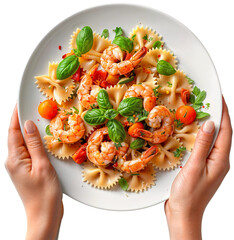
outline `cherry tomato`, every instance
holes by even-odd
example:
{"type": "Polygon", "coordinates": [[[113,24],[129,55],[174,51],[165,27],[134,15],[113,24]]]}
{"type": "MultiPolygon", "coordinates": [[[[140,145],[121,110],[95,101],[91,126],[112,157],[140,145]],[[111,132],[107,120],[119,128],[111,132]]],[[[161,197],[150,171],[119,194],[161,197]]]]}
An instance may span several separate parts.
{"type": "Polygon", "coordinates": [[[186,125],[189,125],[190,124],[195,120],[196,116],[196,112],[193,107],[189,106],[182,106],[178,108],[176,112],[176,119],[179,120],[180,120],[180,122],[186,125]]]}
{"type": "Polygon", "coordinates": [[[38,111],[41,116],[42,117],[48,119],[53,119],[57,113],[58,109],[57,111],[57,104],[52,100],[46,100],[42,102],[41,102],[38,107],[38,111]]]}
{"type": "Polygon", "coordinates": [[[181,98],[183,102],[185,105],[188,104],[190,96],[190,91],[186,89],[182,88],[181,91],[181,98]]]}
{"type": "Polygon", "coordinates": [[[93,83],[96,85],[100,85],[102,81],[105,81],[107,77],[107,74],[109,74],[105,71],[101,70],[97,70],[94,75],[93,79],[93,83]]]}
{"type": "Polygon", "coordinates": [[[84,144],[73,154],[72,159],[78,164],[80,164],[84,162],[87,158],[86,150],[87,144],[86,142],[85,144],[84,144]]]}
{"type": "Polygon", "coordinates": [[[80,65],[77,71],[76,71],[72,78],[74,80],[77,82],[81,80],[80,79],[81,72],[80,65]]]}
{"type": "Polygon", "coordinates": [[[143,123],[139,122],[138,122],[136,123],[135,123],[131,126],[129,127],[128,131],[129,135],[133,137],[137,137],[134,133],[135,130],[138,129],[144,129],[144,127],[143,123]]]}

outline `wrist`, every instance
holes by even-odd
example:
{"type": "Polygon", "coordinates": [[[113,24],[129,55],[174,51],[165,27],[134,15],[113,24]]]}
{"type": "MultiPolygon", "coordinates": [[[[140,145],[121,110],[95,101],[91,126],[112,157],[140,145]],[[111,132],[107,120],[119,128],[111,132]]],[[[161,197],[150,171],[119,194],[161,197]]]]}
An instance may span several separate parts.
{"type": "Polygon", "coordinates": [[[57,239],[58,234],[61,222],[63,215],[63,205],[61,205],[61,206],[56,212],[52,211],[43,211],[43,214],[39,211],[28,211],[27,214],[27,229],[26,240],[36,240],[49,239],[53,240],[57,239]]]}
{"type": "Polygon", "coordinates": [[[168,226],[171,240],[185,239],[188,240],[198,240],[202,239],[201,230],[202,219],[202,215],[195,211],[193,212],[179,212],[171,210],[169,206],[166,206],[165,209],[168,226]]]}

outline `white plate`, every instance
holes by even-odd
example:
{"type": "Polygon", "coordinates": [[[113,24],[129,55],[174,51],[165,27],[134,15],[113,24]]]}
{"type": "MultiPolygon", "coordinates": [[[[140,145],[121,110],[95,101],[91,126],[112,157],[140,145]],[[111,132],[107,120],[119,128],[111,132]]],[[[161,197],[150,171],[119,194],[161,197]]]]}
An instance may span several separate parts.
{"type": "MultiPolygon", "coordinates": [[[[111,40],[114,36],[113,29],[118,26],[122,27],[127,35],[137,24],[141,25],[148,26],[157,31],[162,36],[167,48],[171,49],[179,59],[179,68],[183,70],[190,77],[195,80],[197,86],[207,91],[207,97],[206,102],[212,103],[209,112],[211,115],[210,119],[214,121],[218,132],[221,119],[222,105],[221,92],[217,75],[213,63],[204,47],[194,34],[182,24],[168,15],[155,10],[138,6],[137,5],[108,5],[89,9],[78,13],[68,18],[51,30],[40,43],[33,53],[27,65],[22,79],[19,96],[19,112],[21,127],[28,118],[32,120],[37,124],[42,138],[45,134],[45,128],[50,122],[41,118],[37,111],[37,107],[40,101],[46,99],[38,90],[35,84],[34,76],[39,75],[47,74],[48,66],[48,62],[57,61],[61,61],[61,56],[70,51],[69,46],[70,35],[78,28],[88,25],[96,32],[101,33],[104,28],[109,29],[111,40]],[[60,44],[62,47],[62,51],[57,50],[60,44]]],[[[136,193],[126,192],[117,187],[110,190],[99,190],[82,181],[81,171],[82,167],[70,160],[59,160],[48,154],[52,163],[55,168],[62,186],[63,192],[69,196],[85,204],[99,208],[111,210],[129,210],[138,209],[154,205],[167,199],[169,196],[171,185],[180,168],[178,168],[172,171],[158,172],[157,177],[156,186],[142,193],[136,193]]],[[[183,164],[184,165],[189,156],[188,152],[184,157],[183,164]]]]}

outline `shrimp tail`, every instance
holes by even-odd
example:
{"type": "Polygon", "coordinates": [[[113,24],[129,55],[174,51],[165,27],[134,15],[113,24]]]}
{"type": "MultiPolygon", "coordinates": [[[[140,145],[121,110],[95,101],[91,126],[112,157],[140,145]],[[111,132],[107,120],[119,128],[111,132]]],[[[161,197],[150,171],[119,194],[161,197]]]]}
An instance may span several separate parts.
{"type": "Polygon", "coordinates": [[[141,158],[144,160],[144,164],[146,165],[151,159],[159,153],[160,149],[155,145],[151,147],[149,149],[143,153],[141,158]]]}
{"type": "Polygon", "coordinates": [[[144,129],[140,129],[138,128],[136,129],[135,129],[133,133],[134,137],[139,137],[147,141],[152,142],[153,135],[154,134],[149,131],[144,129]]]}
{"type": "Polygon", "coordinates": [[[130,60],[134,67],[138,65],[146,54],[148,50],[146,47],[144,47],[142,48],[133,55],[130,59],[130,60]]]}

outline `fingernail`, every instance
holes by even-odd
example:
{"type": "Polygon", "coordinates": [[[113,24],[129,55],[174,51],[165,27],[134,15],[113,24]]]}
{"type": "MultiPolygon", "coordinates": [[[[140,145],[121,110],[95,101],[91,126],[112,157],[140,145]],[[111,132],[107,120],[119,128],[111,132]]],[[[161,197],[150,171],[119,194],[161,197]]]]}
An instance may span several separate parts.
{"type": "Polygon", "coordinates": [[[25,122],[25,128],[27,133],[30,134],[34,133],[36,130],[35,124],[32,122],[34,121],[28,120],[25,122]]]}
{"type": "Polygon", "coordinates": [[[214,122],[209,120],[210,121],[206,121],[203,127],[203,131],[206,133],[211,134],[213,132],[215,125],[214,127],[214,122]]]}

